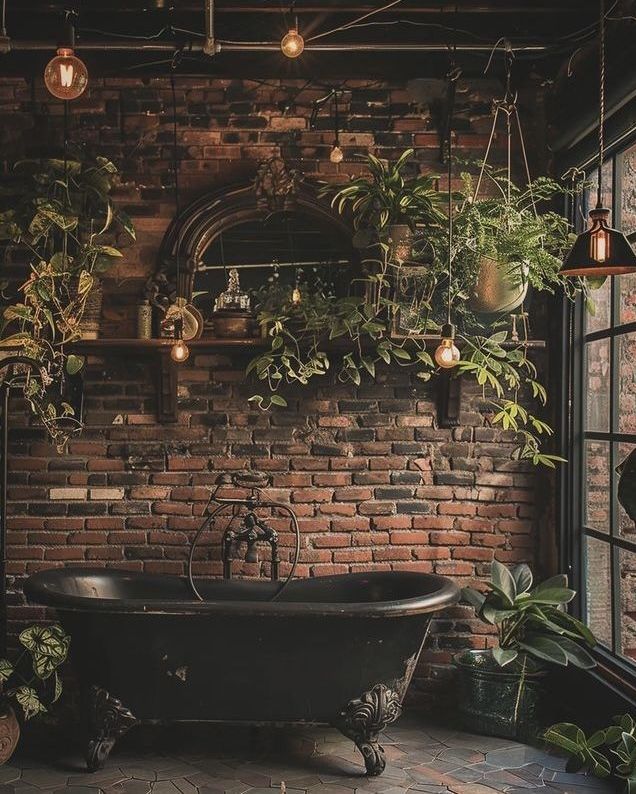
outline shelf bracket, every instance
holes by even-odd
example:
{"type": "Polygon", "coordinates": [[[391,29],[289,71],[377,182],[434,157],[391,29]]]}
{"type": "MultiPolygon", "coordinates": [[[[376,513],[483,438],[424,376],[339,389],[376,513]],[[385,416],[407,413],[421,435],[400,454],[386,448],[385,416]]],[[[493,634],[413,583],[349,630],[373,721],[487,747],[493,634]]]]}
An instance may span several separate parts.
{"type": "Polygon", "coordinates": [[[460,425],[460,417],[462,393],[462,378],[459,376],[453,376],[449,370],[444,370],[440,374],[437,386],[437,423],[439,428],[453,428],[460,425]]]}
{"type": "Polygon", "coordinates": [[[176,423],[178,420],[178,401],[177,397],[178,379],[178,367],[172,359],[168,351],[162,351],[159,356],[160,360],[160,365],[157,369],[157,418],[160,423],[176,423]]]}

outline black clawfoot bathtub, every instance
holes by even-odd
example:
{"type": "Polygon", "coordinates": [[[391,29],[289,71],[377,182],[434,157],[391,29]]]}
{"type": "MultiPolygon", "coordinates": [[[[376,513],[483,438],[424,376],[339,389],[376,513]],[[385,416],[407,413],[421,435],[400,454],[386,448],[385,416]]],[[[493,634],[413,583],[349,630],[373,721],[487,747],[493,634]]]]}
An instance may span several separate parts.
{"type": "Polygon", "coordinates": [[[269,601],[279,585],[255,580],[212,580],[198,583],[204,602],[193,601],[186,578],[104,570],[69,569],[48,570],[34,575],[24,584],[28,600],[55,608],[61,622],[72,638],[72,658],[87,700],[90,729],[87,759],[90,770],[101,768],[118,737],[140,722],[205,721],[259,724],[333,724],[354,741],[362,753],[368,775],[380,775],[386,764],[378,736],[386,725],[396,720],[427,632],[431,614],[457,601],[459,589],[445,577],[409,572],[373,572],[292,581],[277,600],[269,601]]]}

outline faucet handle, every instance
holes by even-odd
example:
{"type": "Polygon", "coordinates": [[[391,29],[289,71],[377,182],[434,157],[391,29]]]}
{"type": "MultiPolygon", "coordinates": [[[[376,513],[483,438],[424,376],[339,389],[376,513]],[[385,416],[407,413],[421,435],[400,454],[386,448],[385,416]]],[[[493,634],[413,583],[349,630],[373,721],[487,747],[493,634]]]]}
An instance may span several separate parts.
{"type": "Polygon", "coordinates": [[[264,488],[268,486],[270,481],[270,477],[267,473],[255,471],[244,470],[242,471],[234,472],[231,476],[232,483],[237,487],[244,488],[264,488]]]}

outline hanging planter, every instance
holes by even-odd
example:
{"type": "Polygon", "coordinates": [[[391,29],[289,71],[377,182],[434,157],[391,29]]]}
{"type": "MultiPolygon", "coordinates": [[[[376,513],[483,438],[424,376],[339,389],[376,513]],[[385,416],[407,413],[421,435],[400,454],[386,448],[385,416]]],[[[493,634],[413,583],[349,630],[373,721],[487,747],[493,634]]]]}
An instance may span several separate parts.
{"type": "Polygon", "coordinates": [[[509,314],[521,306],[526,297],[528,290],[528,265],[515,262],[511,263],[499,260],[483,254],[479,259],[476,280],[469,299],[468,305],[471,310],[477,314],[509,314]]]}

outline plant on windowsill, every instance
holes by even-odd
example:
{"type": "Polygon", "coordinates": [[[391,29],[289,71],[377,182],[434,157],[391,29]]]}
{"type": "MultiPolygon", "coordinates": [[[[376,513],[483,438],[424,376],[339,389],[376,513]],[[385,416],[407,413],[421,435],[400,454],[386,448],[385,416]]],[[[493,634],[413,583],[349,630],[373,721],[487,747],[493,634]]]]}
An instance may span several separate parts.
{"type": "Polygon", "coordinates": [[[630,714],[614,716],[614,724],[594,732],[588,736],[579,726],[571,723],[562,723],[554,724],[545,731],[542,736],[548,743],[566,752],[570,755],[566,770],[573,773],[584,771],[601,778],[613,777],[624,782],[624,794],[636,794],[636,723],[630,714]]]}
{"type": "Polygon", "coordinates": [[[76,374],[83,366],[83,358],[66,352],[69,344],[81,338],[87,305],[98,284],[99,277],[122,255],[117,245],[119,234],[135,240],[134,229],[128,216],[115,208],[110,193],[118,174],[116,167],[107,158],[99,157],[94,160],[79,155],[74,159],[52,159],[23,161],[15,164],[12,177],[0,194],[0,241],[17,246],[28,254],[30,276],[19,288],[21,299],[5,308],[1,343],[13,354],[26,357],[34,362],[39,375],[28,372],[24,378],[24,395],[33,411],[40,419],[59,450],[63,450],[69,437],[81,428],[71,406],[61,398],[66,376],[76,374]]]}
{"type": "Polygon", "coordinates": [[[2,684],[0,695],[0,765],[6,763],[14,752],[20,737],[20,724],[16,715],[16,708],[25,721],[46,712],[49,706],[58,700],[62,691],[62,686],[57,670],[67,657],[70,643],[70,638],[59,625],[42,626],[34,625],[20,632],[19,641],[24,649],[14,664],[7,659],[0,659],[0,680],[2,684]]]}
{"type": "Polygon", "coordinates": [[[492,565],[491,578],[485,594],[471,588],[462,590],[462,600],[473,607],[478,618],[497,632],[498,645],[490,650],[465,652],[455,657],[459,673],[459,711],[467,729],[490,735],[529,738],[535,733],[538,725],[542,679],[549,670],[549,665],[567,666],[571,664],[582,669],[591,669],[596,663],[587,649],[595,646],[597,640],[587,626],[566,612],[564,607],[575,597],[575,591],[569,589],[566,575],[557,575],[533,587],[533,575],[527,565],[520,565],[511,569],[495,560],[492,565]]]}

